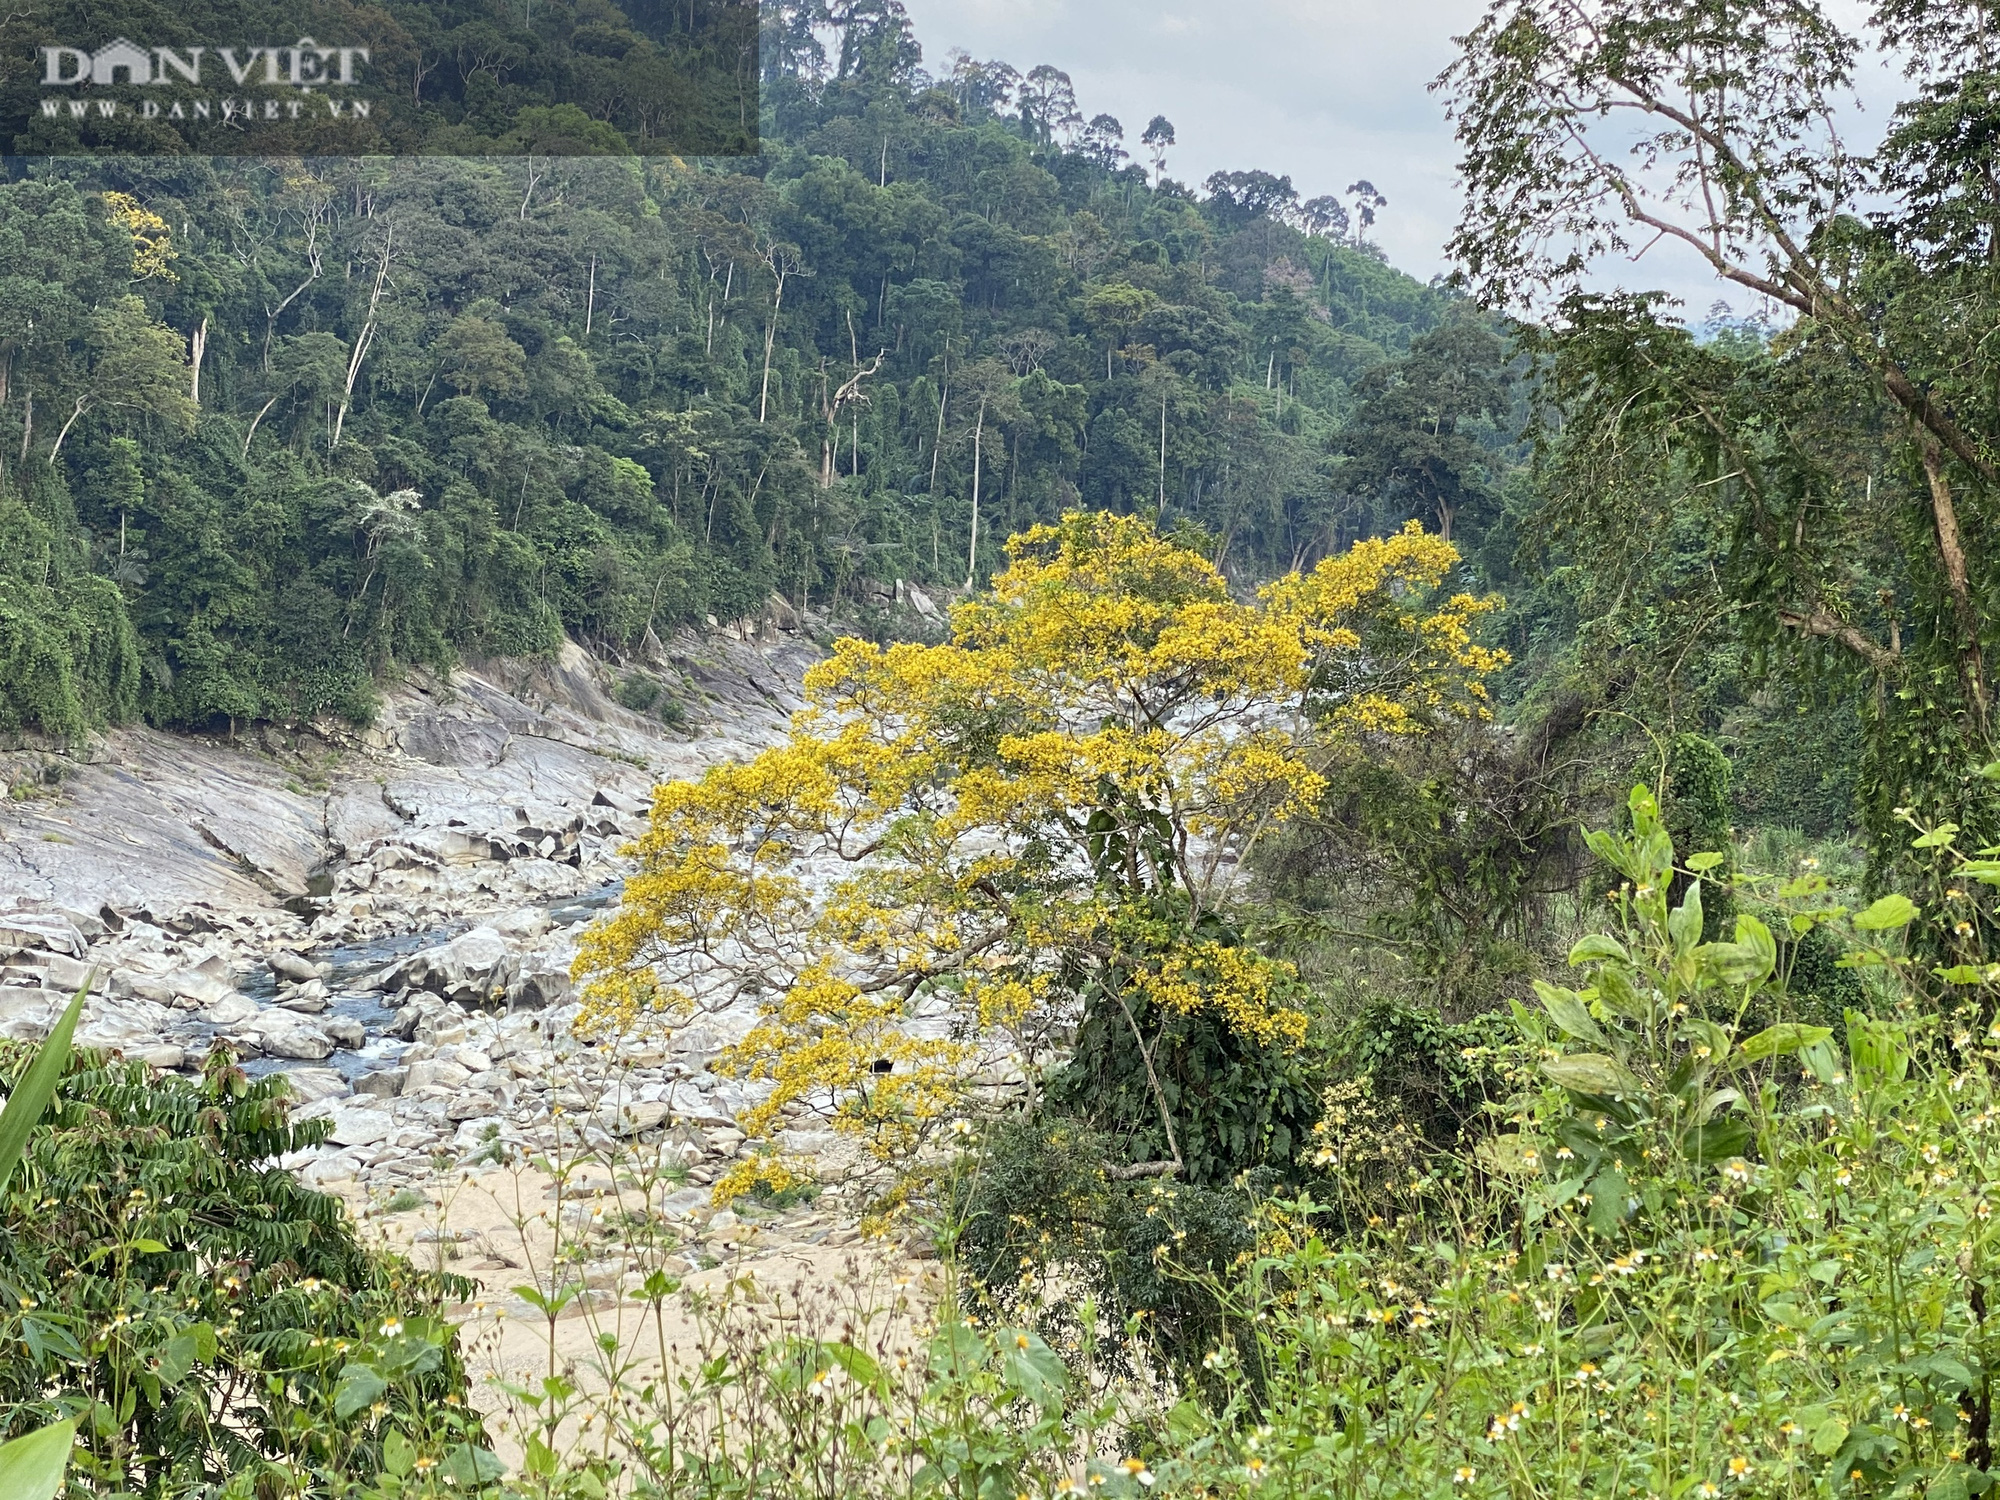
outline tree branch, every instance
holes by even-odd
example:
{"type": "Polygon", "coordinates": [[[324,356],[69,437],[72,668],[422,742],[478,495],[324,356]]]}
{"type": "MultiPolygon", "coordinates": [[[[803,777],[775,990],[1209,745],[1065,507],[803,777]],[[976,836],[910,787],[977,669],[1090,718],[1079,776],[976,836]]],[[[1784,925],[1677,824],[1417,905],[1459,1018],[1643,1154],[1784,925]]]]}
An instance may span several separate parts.
{"type": "Polygon", "coordinates": [[[1822,608],[1816,607],[1808,611],[1781,609],[1778,613],[1779,622],[1788,628],[1837,642],[1860,656],[1879,672],[1890,673],[1900,669],[1901,653],[1884,647],[1869,638],[1857,628],[1822,608]]]}

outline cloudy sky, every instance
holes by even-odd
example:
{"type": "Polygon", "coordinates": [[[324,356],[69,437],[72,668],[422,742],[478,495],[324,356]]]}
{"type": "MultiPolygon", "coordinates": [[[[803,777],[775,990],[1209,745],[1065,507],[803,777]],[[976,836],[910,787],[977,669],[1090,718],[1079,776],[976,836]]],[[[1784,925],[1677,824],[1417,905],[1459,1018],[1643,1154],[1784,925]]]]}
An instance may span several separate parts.
{"type": "MultiPolygon", "coordinates": [[[[1440,99],[1426,88],[1453,57],[1452,39],[1475,23],[1484,0],[905,0],[933,71],[944,72],[948,50],[961,46],[981,59],[1001,58],[1023,71],[1047,61],[1071,74],[1084,114],[1113,113],[1135,139],[1155,112],[1173,120],[1180,144],[1169,158],[1169,174],[1196,186],[1213,170],[1256,167],[1290,176],[1303,197],[1340,192],[1359,177],[1372,181],[1390,200],[1375,235],[1395,265],[1423,279],[1448,269],[1442,248],[1455,220],[1454,146],[1440,99]]],[[[1688,256],[1660,247],[1638,265],[1607,267],[1607,278],[1630,286],[1665,287],[1683,298],[1697,320],[1723,290],[1688,256]]]]}

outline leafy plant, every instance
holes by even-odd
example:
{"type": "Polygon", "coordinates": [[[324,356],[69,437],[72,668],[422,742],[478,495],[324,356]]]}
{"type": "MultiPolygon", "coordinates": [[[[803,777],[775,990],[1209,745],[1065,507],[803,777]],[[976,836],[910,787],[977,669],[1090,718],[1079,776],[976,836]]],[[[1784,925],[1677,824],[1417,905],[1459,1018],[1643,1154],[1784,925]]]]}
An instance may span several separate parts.
{"type": "Polygon", "coordinates": [[[58,1419],[75,1423],[77,1482],[113,1492],[164,1498],[226,1483],[249,1489],[324,1475],[375,1478],[401,1444],[429,1465],[452,1462],[484,1483],[490,1460],[450,1455],[484,1451],[453,1332],[438,1314],[465,1286],[362,1247],[339,1201],[303,1187],[272,1160],[324,1138],[323,1123],[292,1125],[283,1077],[249,1080],[223,1048],[211,1054],[198,1081],[152,1077],[145,1066],[84,1053],[51,1070],[47,1046],[31,1057],[0,1053],[0,1072],[12,1072],[17,1100],[26,1088],[54,1086],[45,1125],[31,1138],[5,1200],[0,1255],[0,1397],[15,1428],[58,1419]]]}
{"type": "MultiPolygon", "coordinates": [[[[2000,1177],[2000,1035],[1945,1034],[1913,1004],[1879,1017],[1851,1010],[1843,1033],[1783,1019],[1746,1035],[1739,1020],[1779,979],[1769,930],[1746,912],[1728,941],[1703,942],[1700,881],[1669,906],[1674,854],[1649,792],[1633,792],[1631,833],[1592,835],[1592,848],[1623,877],[1617,929],[1576,944],[1582,987],[1539,986],[1540,1007],[1515,1010],[1519,1042],[1503,1132],[1479,1144],[1469,1175],[1440,1154],[1421,1178],[1382,1198],[1383,1217],[1348,1239],[1323,1236],[1324,1211],[1310,1194],[1264,1206],[1259,1257],[1225,1297],[1230,1333],[1209,1358],[1222,1371],[1255,1365],[1262,1379],[1221,1406],[1184,1400],[1161,1426],[1160,1490],[1194,1494],[1723,1494],[1984,1493],[1993,1483],[1986,1396],[1991,1364],[1986,1315],[1996,1247],[1992,1187],[2000,1177]]],[[[1891,895],[1856,913],[1823,903],[1808,883],[1775,893],[1804,923],[1846,930],[1855,962],[1908,985],[1919,976],[1898,950],[1915,904],[1891,895]]]]}
{"type": "Polygon", "coordinates": [[[92,981],[86,980],[55,1024],[47,1038],[38,1046],[28,1067],[20,1075],[0,1111],[0,1192],[4,1192],[35,1128],[53,1098],[69,1062],[72,1037],[92,981]]]}

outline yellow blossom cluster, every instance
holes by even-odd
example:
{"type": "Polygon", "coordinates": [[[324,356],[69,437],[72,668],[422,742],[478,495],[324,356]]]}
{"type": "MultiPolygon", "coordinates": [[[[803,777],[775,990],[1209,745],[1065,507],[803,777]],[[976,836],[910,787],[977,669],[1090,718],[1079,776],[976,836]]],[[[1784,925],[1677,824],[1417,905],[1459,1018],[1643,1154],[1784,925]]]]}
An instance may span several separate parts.
{"type": "MultiPolygon", "coordinates": [[[[576,963],[587,1034],[684,1023],[695,1013],[757,997],[762,1018],[718,1063],[768,1090],[743,1127],[762,1136],[811,1111],[891,1162],[920,1150],[961,1104],[964,1081],[993,1054],[1028,1058],[1091,1005],[1121,997],[1177,1014],[1209,1013],[1261,1044],[1295,1044],[1306,1030],[1290,968],[1217,933],[1206,917],[1229,904],[1240,863],[1266,831],[1317,802],[1330,757],[1366,734],[1417,732],[1440,717],[1484,712],[1483,678],[1506,660],[1472,638],[1478,617],[1498,602],[1461,596],[1430,605],[1457,554],[1416,527],[1357,547],[1239,601],[1207,559],[1135,518],[1075,513],[1016,537],[991,593],[955,605],[947,642],[877,645],[848,638],[811,670],[789,740],[753,759],[659,788],[619,910],[585,934],[576,963]]],[[[722,1196],[770,1180],[731,1177],[722,1196]]]]}
{"type": "Polygon", "coordinates": [[[114,191],[103,194],[109,221],[130,236],[132,243],[132,276],[134,280],[158,278],[173,284],[179,280],[171,264],[179,255],[172,242],[170,226],[160,215],[145,207],[129,194],[114,191]]]}

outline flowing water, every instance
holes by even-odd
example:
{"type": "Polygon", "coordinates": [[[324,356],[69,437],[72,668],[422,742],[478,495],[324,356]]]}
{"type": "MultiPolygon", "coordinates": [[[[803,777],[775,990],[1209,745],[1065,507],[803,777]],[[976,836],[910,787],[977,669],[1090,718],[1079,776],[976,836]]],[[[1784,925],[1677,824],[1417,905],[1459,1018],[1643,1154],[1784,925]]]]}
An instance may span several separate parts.
{"type": "MultiPolygon", "coordinates": [[[[476,924],[470,921],[460,921],[426,930],[303,953],[309,960],[331,964],[331,974],[325,979],[332,1001],[322,1018],[350,1018],[362,1026],[366,1040],[360,1049],[337,1048],[328,1058],[317,1062],[280,1058],[258,1058],[243,1062],[244,1071],[253,1076],[304,1068],[334,1068],[352,1084],[369,1073],[393,1066],[408,1044],[382,1034],[402,1004],[396,997],[357,988],[398,958],[447,942],[476,924]]],[[[622,890],[623,880],[541,904],[555,929],[593,919],[616,902],[622,890]]],[[[261,965],[238,984],[239,991],[262,1004],[271,1004],[276,994],[276,977],[261,965]]]]}

